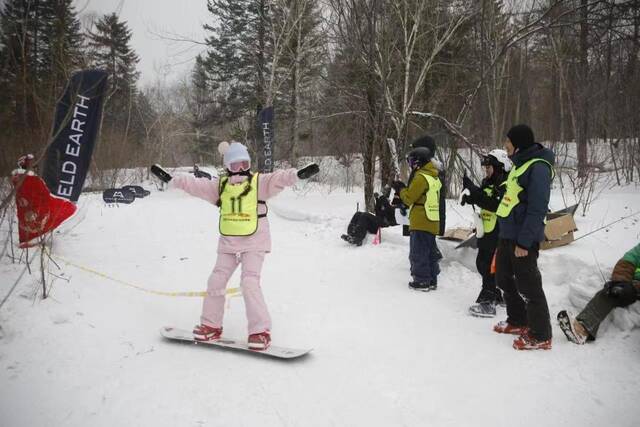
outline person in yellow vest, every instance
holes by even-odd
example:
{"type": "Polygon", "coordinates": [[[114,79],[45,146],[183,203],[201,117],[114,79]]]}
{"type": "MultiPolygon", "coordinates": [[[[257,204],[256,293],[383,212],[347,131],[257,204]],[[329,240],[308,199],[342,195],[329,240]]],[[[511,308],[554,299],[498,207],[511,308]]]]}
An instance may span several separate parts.
{"type": "Polygon", "coordinates": [[[463,195],[461,199],[461,204],[472,204],[481,208],[480,213],[482,221],[482,230],[476,230],[478,251],[476,259],[476,267],[482,278],[482,287],[475,304],[469,307],[469,313],[476,317],[494,317],[496,313],[496,305],[503,302],[501,291],[496,287],[495,275],[491,270],[491,265],[498,240],[499,229],[496,212],[505,190],[507,173],[511,170],[512,164],[506,151],[499,149],[494,149],[482,157],[481,164],[484,168],[485,176],[479,188],[465,175],[463,179],[463,195]]]}
{"type": "Polygon", "coordinates": [[[610,280],[605,283],[603,289],[596,293],[586,306],[575,318],[565,310],[560,311],[557,316],[560,327],[569,341],[581,345],[588,341],[594,341],[601,323],[615,308],[625,308],[640,300],[640,243],[624,254],[625,255],[615,264],[610,280]]]}
{"type": "Polygon", "coordinates": [[[408,186],[400,181],[394,181],[391,185],[402,201],[409,209],[410,250],[409,257],[411,269],[412,280],[408,285],[413,289],[423,291],[432,291],[437,289],[437,278],[440,271],[439,265],[440,253],[437,248],[435,237],[440,232],[440,192],[444,190],[438,175],[438,169],[433,159],[435,152],[435,144],[429,136],[425,135],[422,139],[425,144],[421,144],[409,152],[407,160],[411,169],[408,186]]]}
{"type": "Polygon", "coordinates": [[[207,295],[204,299],[200,324],[193,328],[194,339],[205,341],[221,339],[225,300],[225,289],[228,281],[238,266],[242,264],[241,279],[242,294],[245,302],[248,327],[248,347],[253,350],[267,350],[271,341],[271,319],[261,289],[261,272],[265,255],[271,251],[271,242],[266,201],[301,179],[308,179],[319,171],[318,165],[313,163],[299,170],[293,169],[277,170],[272,173],[255,173],[251,171],[251,160],[246,146],[238,142],[222,142],[218,148],[222,156],[227,175],[210,179],[185,174],[173,177],[156,164],[150,170],[162,180],[169,183],[169,188],[176,188],[216,205],[219,209],[218,227],[220,235],[218,244],[216,264],[208,280],[207,295]]]}
{"type": "Polygon", "coordinates": [[[535,142],[533,131],[529,126],[522,124],[513,127],[508,131],[504,146],[514,164],[508,176],[505,193],[496,212],[499,224],[499,238],[496,254],[496,284],[503,292],[508,317],[494,326],[494,332],[519,335],[513,342],[513,347],[518,350],[551,349],[552,343],[552,333],[548,306],[542,283],[542,279],[537,263],[540,242],[544,240],[545,219],[548,209],[555,157],[552,151],[535,142]]]}

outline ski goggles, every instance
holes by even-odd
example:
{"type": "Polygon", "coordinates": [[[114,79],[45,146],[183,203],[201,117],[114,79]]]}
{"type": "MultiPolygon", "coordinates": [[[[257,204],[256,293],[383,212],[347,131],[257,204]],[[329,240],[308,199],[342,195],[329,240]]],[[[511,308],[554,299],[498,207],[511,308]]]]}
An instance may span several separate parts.
{"type": "Polygon", "coordinates": [[[231,163],[228,168],[231,172],[235,173],[244,171],[248,171],[250,168],[250,162],[245,160],[246,161],[235,162],[231,163]]]}
{"type": "Polygon", "coordinates": [[[491,156],[488,156],[486,155],[482,157],[481,162],[480,162],[482,166],[497,166],[500,164],[499,163],[496,159],[491,156]]]}

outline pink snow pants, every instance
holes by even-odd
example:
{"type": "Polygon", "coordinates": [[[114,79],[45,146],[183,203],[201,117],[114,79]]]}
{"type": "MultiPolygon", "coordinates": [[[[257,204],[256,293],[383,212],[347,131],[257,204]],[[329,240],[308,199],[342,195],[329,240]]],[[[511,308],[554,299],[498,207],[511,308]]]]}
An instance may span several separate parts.
{"type": "Polygon", "coordinates": [[[271,330],[271,319],[260,286],[260,277],[265,252],[245,252],[238,255],[226,253],[218,253],[216,264],[208,280],[207,296],[204,298],[201,323],[213,327],[222,327],[224,313],[226,285],[239,264],[242,263],[241,278],[241,288],[245,304],[249,335],[271,330]]]}

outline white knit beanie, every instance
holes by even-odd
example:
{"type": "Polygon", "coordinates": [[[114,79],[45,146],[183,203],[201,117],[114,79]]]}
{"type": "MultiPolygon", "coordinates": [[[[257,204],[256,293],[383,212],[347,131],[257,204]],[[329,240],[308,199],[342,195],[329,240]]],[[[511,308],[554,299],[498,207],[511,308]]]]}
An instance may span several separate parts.
{"type": "Polygon", "coordinates": [[[228,169],[232,163],[244,161],[248,161],[250,166],[251,162],[251,159],[249,155],[248,150],[246,146],[238,142],[233,142],[229,143],[224,141],[218,145],[218,150],[223,157],[224,166],[228,169]]]}

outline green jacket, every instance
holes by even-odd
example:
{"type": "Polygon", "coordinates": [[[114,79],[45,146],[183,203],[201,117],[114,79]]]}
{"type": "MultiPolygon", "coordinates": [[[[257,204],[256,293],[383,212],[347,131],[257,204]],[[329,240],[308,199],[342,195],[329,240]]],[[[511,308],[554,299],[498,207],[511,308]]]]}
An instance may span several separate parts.
{"type": "MultiPolygon", "coordinates": [[[[612,280],[617,281],[640,281],[640,243],[627,252],[625,254],[616,264],[611,275],[612,280]]],[[[640,282],[636,285],[640,286],[640,282]]]]}
{"type": "MultiPolygon", "coordinates": [[[[414,230],[425,231],[437,235],[439,231],[439,222],[428,220],[423,204],[426,202],[426,194],[429,189],[429,185],[424,177],[416,172],[406,188],[401,190],[399,196],[405,205],[410,206],[415,203],[421,204],[411,209],[409,220],[409,226],[410,230],[414,230]]],[[[418,170],[434,177],[438,177],[438,170],[431,161],[418,170]]]]}

